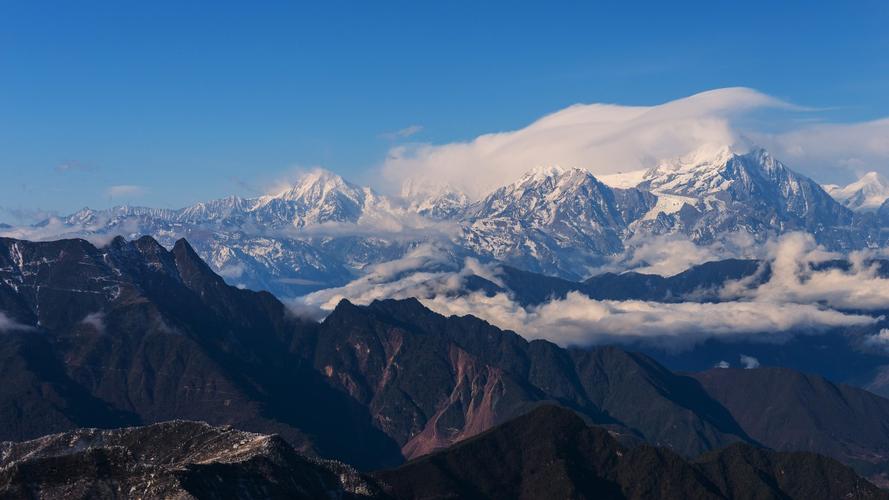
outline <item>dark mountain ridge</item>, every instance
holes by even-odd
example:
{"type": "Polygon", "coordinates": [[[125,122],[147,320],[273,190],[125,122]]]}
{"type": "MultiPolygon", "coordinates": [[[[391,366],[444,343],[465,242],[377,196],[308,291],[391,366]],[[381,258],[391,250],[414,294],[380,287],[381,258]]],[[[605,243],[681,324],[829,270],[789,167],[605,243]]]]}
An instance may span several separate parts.
{"type": "MultiPolygon", "coordinates": [[[[365,469],[385,467],[452,445],[545,404],[559,404],[608,429],[624,443],[648,442],[688,457],[738,442],[788,449],[776,436],[792,431],[796,418],[770,422],[778,427],[760,435],[757,420],[723,399],[718,387],[735,383],[728,379],[712,387],[699,378],[671,372],[647,356],[613,347],[566,350],[544,340],[529,341],[474,317],[444,317],[425,308],[417,299],[378,301],[363,307],[344,301],[321,324],[295,319],[273,295],[230,287],[201,261],[184,239],[168,251],[148,237],[129,242],[119,238],[99,249],[80,239],[38,243],[0,238],[0,309],[8,320],[0,333],[0,371],[6,383],[0,386],[0,440],[22,440],[81,427],[115,427],[178,419],[198,419],[264,433],[277,433],[304,452],[339,459],[365,469]]],[[[811,439],[792,441],[803,450],[817,449],[872,472],[882,470],[888,433],[882,417],[864,418],[861,412],[834,412],[811,439]],[[845,435],[838,428],[863,425],[861,432],[845,435]],[[830,443],[831,436],[845,436],[846,443],[830,443]]],[[[784,405],[789,415],[818,410],[831,391],[817,391],[813,400],[776,397],[767,384],[758,384],[748,397],[784,405]]],[[[885,408],[885,400],[876,398],[863,408],[885,408]]]]}
{"type": "Polygon", "coordinates": [[[645,445],[627,449],[604,430],[588,426],[569,410],[552,406],[545,406],[450,448],[412,461],[396,469],[375,474],[394,497],[406,499],[457,498],[486,498],[493,499],[530,498],[615,499],[673,498],[715,499],[734,498],[834,499],[845,498],[887,498],[887,494],[859,477],[850,469],[833,460],[811,453],[779,453],[743,444],[736,444],[710,453],[690,462],[670,451],[645,445]]]}

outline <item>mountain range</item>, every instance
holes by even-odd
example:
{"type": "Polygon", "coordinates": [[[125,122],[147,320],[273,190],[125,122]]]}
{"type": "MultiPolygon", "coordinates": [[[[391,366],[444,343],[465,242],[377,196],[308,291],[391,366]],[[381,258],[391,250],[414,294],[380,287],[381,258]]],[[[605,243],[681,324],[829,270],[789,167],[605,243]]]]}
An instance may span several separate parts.
{"type": "Polygon", "coordinates": [[[472,316],[441,316],[414,299],[377,301],[362,307],[343,300],[322,323],[298,319],[269,293],[237,289],[215,274],[183,239],[168,250],[148,236],[132,241],[116,238],[103,248],[75,239],[42,243],[0,238],[0,365],[5,383],[0,388],[0,440],[20,441],[83,427],[111,428],[181,419],[201,420],[253,432],[276,433],[302,453],[343,461],[364,470],[388,468],[473,437],[547,403],[569,408],[591,423],[607,429],[623,446],[654,445],[688,459],[738,442],[784,450],[822,452],[881,482],[889,468],[889,401],[866,391],[793,371],[720,369],[690,374],[672,372],[650,357],[615,347],[565,349],[544,340],[529,341],[472,316]]]}
{"type": "Polygon", "coordinates": [[[889,495],[836,461],[811,453],[782,453],[739,443],[689,461],[666,449],[643,445],[629,448],[620,444],[606,431],[589,425],[569,409],[544,405],[466,441],[396,468],[363,475],[339,462],[304,458],[279,437],[243,432],[184,420],[117,430],[80,429],[25,442],[0,444],[0,496],[7,498],[43,498],[48,499],[140,497],[197,499],[202,498],[282,499],[286,498],[399,499],[463,498],[601,498],[614,499],[681,498],[724,499],[731,498],[838,499],[886,499],[889,495]]]}
{"type": "Polygon", "coordinates": [[[149,234],[169,249],[178,238],[187,237],[200,256],[231,283],[288,297],[343,284],[362,274],[371,265],[400,258],[421,244],[433,242],[455,261],[467,256],[506,263],[519,268],[575,280],[585,279],[608,259],[656,235],[678,235],[699,244],[709,244],[743,234],[760,243],[788,231],[803,231],[813,234],[818,242],[835,251],[886,246],[889,205],[874,209],[880,195],[867,176],[860,187],[829,188],[837,200],[814,181],[793,171],[762,149],[740,154],[727,147],[708,147],[682,158],[662,162],[645,172],[599,178],[580,168],[541,167],[475,201],[450,188],[407,182],[402,197],[387,197],[322,170],[311,171],[280,192],[253,198],[228,197],[175,210],[123,206],[105,210],[84,209],[69,216],[45,221],[33,227],[3,230],[7,234],[34,238],[86,237],[96,241],[120,234],[130,239],[149,234]],[[854,211],[867,205],[868,211],[854,211]]]}

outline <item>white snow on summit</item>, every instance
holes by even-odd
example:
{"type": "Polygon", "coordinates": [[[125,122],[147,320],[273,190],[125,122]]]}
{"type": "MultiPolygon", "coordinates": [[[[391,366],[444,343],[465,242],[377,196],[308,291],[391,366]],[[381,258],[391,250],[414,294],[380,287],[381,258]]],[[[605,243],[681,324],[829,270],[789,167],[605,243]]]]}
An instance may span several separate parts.
{"type": "Polygon", "coordinates": [[[835,199],[848,208],[857,211],[875,211],[889,198],[889,180],[877,173],[872,171],[865,174],[858,180],[844,187],[836,185],[823,185],[824,189],[835,199]]]}

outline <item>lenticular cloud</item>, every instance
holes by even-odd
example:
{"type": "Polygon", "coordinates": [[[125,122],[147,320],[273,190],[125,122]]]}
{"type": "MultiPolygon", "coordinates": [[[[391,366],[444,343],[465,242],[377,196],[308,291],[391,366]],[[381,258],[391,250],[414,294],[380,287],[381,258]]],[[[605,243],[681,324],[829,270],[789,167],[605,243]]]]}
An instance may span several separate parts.
{"type": "Polygon", "coordinates": [[[503,179],[514,179],[535,166],[556,164],[586,169],[597,175],[631,171],[654,166],[656,160],[682,156],[706,144],[731,145],[741,149],[748,144],[732,124],[732,118],[742,113],[761,108],[796,109],[788,103],[748,88],[725,88],[702,93],[656,106],[626,106],[607,104],[575,105],[546,116],[519,130],[481,135],[472,141],[439,145],[399,146],[391,150],[383,167],[384,175],[396,183],[408,178],[418,181],[451,186],[475,198],[501,184],[503,179]]]}

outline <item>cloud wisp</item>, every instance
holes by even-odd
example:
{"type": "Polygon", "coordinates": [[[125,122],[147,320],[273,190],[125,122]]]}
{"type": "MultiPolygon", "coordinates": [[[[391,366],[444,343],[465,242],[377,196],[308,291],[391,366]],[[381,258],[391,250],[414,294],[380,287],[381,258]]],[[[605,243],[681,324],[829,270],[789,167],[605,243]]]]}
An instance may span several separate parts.
{"type": "Polygon", "coordinates": [[[381,138],[392,141],[396,140],[405,139],[409,138],[423,131],[424,127],[415,123],[404,128],[394,131],[384,133],[380,135],[381,138]]]}
{"type": "Polygon", "coordinates": [[[31,331],[36,329],[32,326],[26,325],[18,322],[11,318],[7,316],[4,312],[0,311],[0,333],[10,332],[17,331],[31,331]]]}
{"type": "Polygon", "coordinates": [[[109,186],[105,191],[107,196],[112,199],[119,198],[129,198],[142,196],[146,193],[146,189],[144,187],[137,185],[117,185],[109,186]]]}

